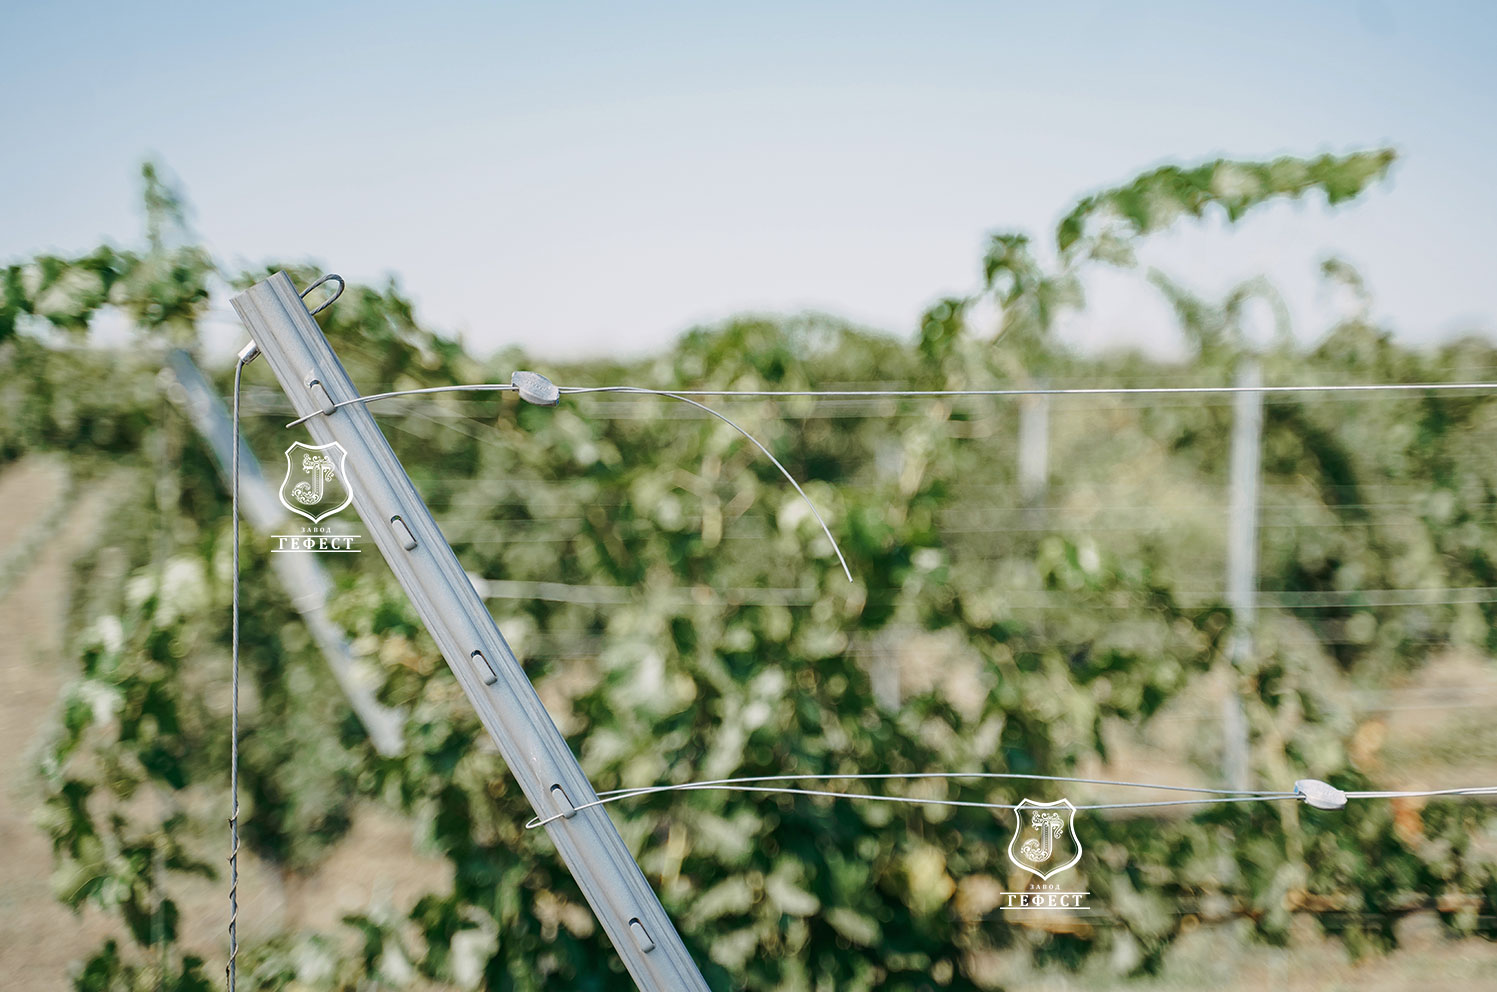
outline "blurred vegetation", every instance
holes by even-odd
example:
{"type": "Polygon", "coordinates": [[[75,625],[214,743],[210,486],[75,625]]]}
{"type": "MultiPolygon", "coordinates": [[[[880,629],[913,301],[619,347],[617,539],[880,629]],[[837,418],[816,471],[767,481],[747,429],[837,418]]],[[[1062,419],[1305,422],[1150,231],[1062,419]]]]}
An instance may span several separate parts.
{"type": "MultiPolygon", "coordinates": [[[[1019,407],[1005,398],[737,401],[731,408],[804,483],[844,548],[856,580],[849,586],[805,506],[741,435],[665,400],[601,395],[542,410],[507,397],[440,395],[378,407],[377,414],[468,571],[491,579],[611,587],[626,603],[496,600],[495,615],[599,790],[723,776],[964,770],[1073,774],[1108,755],[1108,726],[1142,726],[1222,662],[1230,615],[1220,600],[1224,516],[1187,511],[1224,500],[1230,404],[1084,399],[1052,414],[1052,505],[1024,503],[1012,453],[1019,407]],[[935,676],[880,699],[869,668],[907,643],[925,644],[935,676]],[[1130,503],[1141,525],[1106,527],[1114,503],[1130,503]]],[[[1105,950],[1128,969],[1157,969],[1174,938],[1201,918],[1248,917],[1262,940],[1285,940],[1294,911],[1314,910],[1357,951],[1389,946],[1398,914],[1432,906],[1455,932],[1485,931],[1497,900],[1487,807],[1460,801],[1426,807],[1412,831],[1382,802],[1327,813],[1290,804],[1206,807],[1184,818],[1083,816],[1079,881],[1110,920],[1024,926],[997,913],[995,891],[1018,886],[1005,855],[1012,821],[984,811],[693,791],[644,797],[613,808],[618,823],[715,989],[993,989],[1004,952],[1072,965],[1105,950]]],[[[62,900],[117,911],[123,936],[90,956],[74,979],[79,990],[207,989],[209,967],[178,949],[176,907],[157,904],[156,871],[214,874],[227,755],[229,500],[206,447],[160,391],[165,348],[195,348],[213,296],[274,271],[222,272],[185,232],[180,195],[147,169],[147,249],[38,258],[4,269],[0,305],[0,458],[65,451],[79,485],[107,482],[116,496],[106,545],[80,566],[73,609],[80,667],[41,765],[62,900]],[[139,335],[127,350],[89,347],[88,326],[106,308],[125,313],[139,335]]],[[[430,983],[510,988],[632,988],[543,832],[522,829],[531,813],[387,568],[373,553],[336,561],[334,614],[382,680],[381,698],[408,711],[405,754],[385,759],[372,750],[267,566],[266,541],[247,531],[243,567],[243,835],[254,852],[291,872],[314,867],[345,832],[360,801],[400,809],[451,863],[455,880],[394,914],[352,917],[342,934],[289,933],[241,952],[242,988],[351,989],[430,983]]],[[[1264,610],[1256,655],[1233,676],[1250,707],[1255,776],[1275,789],[1309,774],[1347,788],[1373,786],[1376,770],[1352,759],[1353,688],[1386,685],[1449,646],[1497,649],[1492,602],[1389,605],[1365,590],[1496,587],[1497,397],[1416,393],[1394,399],[1271,398],[1263,438],[1265,496],[1289,525],[1261,532],[1260,588],[1326,597],[1326,608],[1264,610]]],[[[1252,282],[1220,302],[1200,299],[1156,272],[1193,352],[1186,363],[1070,353],[1054,340],[1057,314],[1080,306],[1086,265],[1132,265],[1138,239],[1214,208],[1233,220],[1264,202],[1320,191],[1331,204],[1353,198],[1390,167],[1389,151],[1159,170],[1085,199],[1059,223],[1049,267],[1024,233],[994,234],[973,296],[939,301],[909,344],[821,318],[742,320],[689,333],[657,359],[545,368],[559,383],[786,390],[886,383],[933,390],[1024,384],[1224,384],[1252,356],[1270,383],[1423,382],[1491,377],[1497,352],[1477,339],[1416,353],[1356,312],[1309,347],[1286,333],[1255,347],[1241,330],[1245,312],[1272,289],[1252,282]],[[996,329],[971,326],[986,302],[1001,315],[996,329]]],[[[353,287],[319,319],[364,392],[507,378],[530,361],[516,351],[483,360],[422,326],[394,284],[353,287]]],[[[268,466],[288,444],[284,401],[262,362],[246,373],[247,437],[268,466]]],[[[1059,798],[1057,789],[954,782],[908,786],[905,794],[994,801],[1059,798]]],[[[1194,755],[1203,785],[1213,779],[1214,729],[1194,755]]],[[[1351,267],[1331,261],[1325,278],[1365,295],[1351,267]]],[[[299,285],[317,271],[287,265],[299,285]]]]}

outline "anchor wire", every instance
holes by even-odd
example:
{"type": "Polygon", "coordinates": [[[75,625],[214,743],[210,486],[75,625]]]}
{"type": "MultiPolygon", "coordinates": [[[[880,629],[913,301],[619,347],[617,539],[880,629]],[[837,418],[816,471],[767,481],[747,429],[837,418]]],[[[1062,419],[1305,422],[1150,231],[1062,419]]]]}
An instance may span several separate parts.
{"type": "Polygon", "coordinates": [[[232,573],[231,584],[231,693],[230,772],[231,813],[229,818],[230,846],[228,861],[230,872],[228,933],[229,953],[226,969],[227,992],[236,991],[238,942],[237,938],[239,827],[239,747],[240,543],[239,488],[240,478],[240,401],[242,373],[245,365],[255,357],[252,351],[248,356],[242,352],[235,366],[232,415],[231,494],[232,573]]]}

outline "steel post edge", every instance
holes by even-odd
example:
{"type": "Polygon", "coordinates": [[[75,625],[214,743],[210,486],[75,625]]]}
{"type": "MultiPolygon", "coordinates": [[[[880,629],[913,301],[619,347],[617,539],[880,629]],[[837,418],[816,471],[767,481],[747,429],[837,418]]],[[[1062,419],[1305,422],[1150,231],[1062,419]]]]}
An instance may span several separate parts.
{"type": "Polygon", "coordinates": [[[360,395],[285,272],[278,272],[232,299],[233,306],[300,416],[318,413],[305,423],[318,445],[336,442],[344,448],[351,502],[435,641],[534,810],[541,818],[568,814],[547,824],[547,831],[636,984],[644,992],[707,992],[707,984],[603,807],[575,808],[596,801],[596,794],[365,404],[353,404],[328,412],[332,405],[360,395]]]}

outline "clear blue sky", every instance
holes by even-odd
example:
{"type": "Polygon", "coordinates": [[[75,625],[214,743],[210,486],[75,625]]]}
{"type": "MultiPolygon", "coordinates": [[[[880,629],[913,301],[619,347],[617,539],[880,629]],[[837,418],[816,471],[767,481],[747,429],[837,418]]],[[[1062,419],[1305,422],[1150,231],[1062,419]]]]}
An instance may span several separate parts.
{"type": "MultiPolygon", "coordinates": [[[[358,280],[396,273],[430,322],[484,349],[516,341],[543,354],[642,353],[694,323],[746,310],[822,309],[904,335],[933,297],[974,287],[984,232],[1003,226],[1045,235],[1075,197],[1162,161],[1317,152],[1392,143],[1404,154],[1393,180],[1353,208],[1277,207],[1227,236],[1214,224],[1162,237],[1145,257],[1208,293],[1265,270],[1283,285],[1304,334],[1323,326],[1332,305],[1316,287],[1314,264],[1332,250],[1361,265],[1377,296],[1377,312],[1411,342],[1497,328],[1489,247],[1497,211],[1491,168],[1497,105],[1497,14],[1491,4],[1339,2],[1327,3],[539,5],[238,5],[8,4],[0,18],[0,260],[139,240],[138,163],[156,155],[180,178],[195,208],[194,228],[225,262],[311,258],[358,280]]],[[[1173,340],[1163,309],[1135,275],[1094,279],[1091,312],[1066,330],[1077,341],[1129,340],[1165,347],[1173,340]]]]}

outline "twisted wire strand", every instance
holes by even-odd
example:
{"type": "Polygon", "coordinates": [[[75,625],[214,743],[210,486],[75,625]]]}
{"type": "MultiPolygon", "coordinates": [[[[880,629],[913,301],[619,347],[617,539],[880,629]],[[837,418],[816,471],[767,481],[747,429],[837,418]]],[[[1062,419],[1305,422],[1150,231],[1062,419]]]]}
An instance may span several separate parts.
{"type": "Polygon", "coordinates": [[[231,512],[232,574],[231,585],[231,697],[230,786],[231,799],[229,868],[230,872],[228,937],[229,953],[226,968],[227,992],[235,992],[237,976],[237,902],[239,839],[238,823],[240,810],[238,772],[239,717],[240,567],[240,517],[239,513],[240,451],[240,399],[242,372],[249,359],[242,354],[235,366],[232,421],[231,512]]]}

